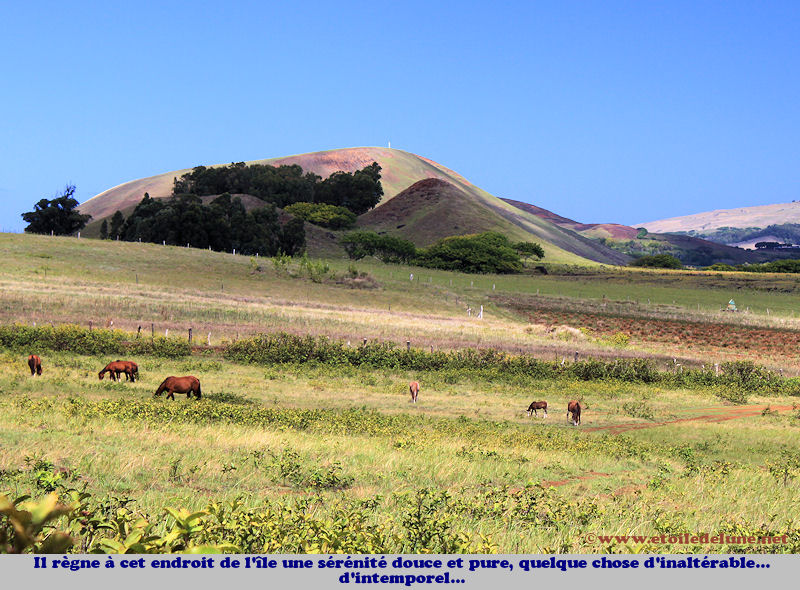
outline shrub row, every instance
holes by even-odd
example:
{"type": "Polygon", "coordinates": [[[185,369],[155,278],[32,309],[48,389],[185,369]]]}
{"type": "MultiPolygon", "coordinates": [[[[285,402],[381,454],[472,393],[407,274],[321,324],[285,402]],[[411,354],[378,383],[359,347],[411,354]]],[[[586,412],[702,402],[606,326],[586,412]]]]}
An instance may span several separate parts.
{"type": "Polygon", "coordinates": [[[41,350],[68,351],[77,354],[93,355],[104,354],[138,354],[169,358],[179,358],[189,356],[192,351],[187,341],[173,337],[137,338],[121,330],[96,329],[91,330],[77,325],[41,326],[34,327],[18,324],[0,326],[0,347],[17,350],[31,354],[41,350]]]}
{"type": "Polygon", "coordinates": [[[236,362],[261,364],[312,363],[423,371],[460,370],[490,371],[492,377],[503,378],[523,377],[536,379],[555,378],[570,378],[582,381],[617,381],[692,388],[703,387],[733,388],[741,391],[790,395],[800,395],[800,379],[785,379],[768,370],[749,361],[722,363],[719,375],[711,368],[683,370],[679,372],[659,371],[651,360],[637,358],[606,361],[594,359],[562,364],[557,362],[541,360],[529,355],[511,355],[492,349],[473,349],[427,352],[421,349],[402,349],[392,343],[378,342],[356,347],[333,341],[325,337],[297,336],[285,333],[265,334],[231,343],[224,351],[225,358],[236,362]]]}

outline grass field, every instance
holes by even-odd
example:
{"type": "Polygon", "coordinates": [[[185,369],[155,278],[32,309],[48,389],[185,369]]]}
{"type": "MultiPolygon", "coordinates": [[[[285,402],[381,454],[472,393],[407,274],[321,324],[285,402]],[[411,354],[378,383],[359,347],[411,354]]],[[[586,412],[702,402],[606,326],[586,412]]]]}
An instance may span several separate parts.
{"type": "Polygon", "coordinates": [[[224,343],[261,331],[321,335],[358,345],[364,337],[427,349],[486,347],[570,360],[575,349],[585,356],[677,357],[697,364],[733,360],[771,361],[793,376],[800,371],[796,354],[781,357],[746,338],[714,341],[736,330],[761,330],[773,347],[789,346],[797,336],[794,307],[800,300],[786,277],[742,278],[734,273],[667,273],[596,270],[584,274],[510,277],[470,275],[358,262],[357,270],[371,275],[363,289],[343,261],[327,261],[328,271],[303,269],[298,261],[284,264],[183,248],[0,234],[0,322],[108,325],[127,330],[184,336],[190,326],[199,345],[187,358],[138,357],[140,380],[135,383],[99,381],[96,373],[113,358],[58,350],[0,349],[0,492],[12,498],[30,494],[36,502],[52,491],[71,502],[70,489],[91,494],[79,500],[85,516],[51,522],[75,537],[74,551],[183,551],[193,547],[226,546],[245,552],[632,552],[800,551],[800,532],[792,510],[800,498],[795,478],[800,472],[800,415],[793,397],[740,391],[745,403],[734,406],[717,387],[679,389],[634,382],[495,377],[484,371],[417,371],[315,363],[276,365],[241,364],[223,357],[224,343]],[[786,543],[766,546],[593,543],[591,535],[718,534],[786,535],[786,543]],[[204,391],[201,400],[152,398],[164,376],[198,375],[204,391]],[[567,401],[579,398],[585,407],[580,428],[565,420],[567,401]],[[551,407],[548,419],[526,417],[528,403],[545,398],[551,407]],[[43,357],[44,375],[31,378],[25,361],[31,351],[43,357]],[[718,313],[732,293],[744,314],[718,313]],[[676,321],[703,327],[675,340],[676,321]],[[411,404],[407,386],[412,379],[422,383],[418,404],[411,404]]]}

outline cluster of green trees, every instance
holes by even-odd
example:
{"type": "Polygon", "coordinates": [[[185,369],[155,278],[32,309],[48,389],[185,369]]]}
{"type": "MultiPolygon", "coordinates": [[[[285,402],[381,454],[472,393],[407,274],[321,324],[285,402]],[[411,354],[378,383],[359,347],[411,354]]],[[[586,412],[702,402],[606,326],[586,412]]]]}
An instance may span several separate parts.
{"type": "Polygon", "coordinates": [[[372,231],[359,231],[346,234],[340,241],[351,259],[360,259],[366,256],[375,256],[383,262],[398,263],[409,263],[424,267],[473,273],[517,273],[523,270],[523,257],[543,258],[544,252],[540,245],[532,242],[521,242],[513,243],[504,235],[492,231],[462,236],[453,236],[441,239],[428,248],[418,249],[410,241],[392,236],[382,236],[372,231]]]}
{"type": "Polygon", "coordinates": [[[20,215],[28,225],[24,231],[28,233],[62,235],[70,235],[83,229],[90,219],[90,215],[80,214],[76,209],[79,203],[73,196],[77,187],[73,185],[68,185],[61,194],[52,199],[41,199],[34,206],[34,210],[20,215]]]}
{"type": "Polygon", "coordinates": [[[325,179],[313,173],[305,173],[299,165],[270,166],[257,164],[249,166],[242,162],[219,167],[196,167],[190,172],[174,180],[173,197],[183,194],[206,195],[218,195],[223,193],[240,194],[249,194],[282,208],[297,202],[322,203],[344,207],[358,215],[376,206],[383,196],[380,165],[376,162],[352,173],[340,171],[335,172],[325,179]]]}
{"type": "Polygon", "coordinates": [[[126,220],[119,211],[112,218],[111,229],[101,228],[101,237],[131,241],[184,245],[221,251],[236,251],[246,254],[274,255],[280,252],[291,255],[301,252],[305,245],[304,221],[299,218],[293,218],[281,226],[275,205],[269,204],[248,212],[238,197],[233,198],[227,193],[216,198],[206,207],[196,195],[182,195],[169,199],[153,199],[147,194],[126,220]]]}

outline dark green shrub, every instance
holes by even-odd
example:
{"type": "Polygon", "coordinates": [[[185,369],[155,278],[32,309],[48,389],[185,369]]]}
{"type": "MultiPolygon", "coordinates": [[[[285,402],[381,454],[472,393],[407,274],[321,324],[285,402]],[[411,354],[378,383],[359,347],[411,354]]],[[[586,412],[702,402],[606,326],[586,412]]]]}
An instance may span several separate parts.
{"type": "Polygon", "coordinates": [[[310,223],[324,227],[334,229],[343,229],[351,227],[355,224],[357,216],[347,208],[323,203],[318,203],[298,202],[288,206],[283,210],[310,223]]]}
{"type": "Polygon", "coordinates": [[[416,262],[419,266],[472,273],[517,273],[522,271],[522,264],[519,253],[513,248],[509,240],[500,233],[490,231],[484,233],[443,238],[428,248],[418,252],[416,262]]]}
{"type": "Polygon", "coordinates": [[[131,334],[119,330],[97,329],[90,330],[77,325],[43,326],[32,327],[19,324],[0,326],[0,347],[8,348],[29,354],[40,350],[69,351],[76,354],[93,355],[111,354],[116,355],[129,354],[141,354],[169,358],[179,358],[191,355],[191,349],[187,341],[177,338],[156,337],[156,339],[136,338],[131,334]]]}
{"type": "Polygon", "coordinates": [[[683,269],[683,264],[675,257],[668,254],[645,255],[629,263],[629,266],[672,269],[683,269]]]}

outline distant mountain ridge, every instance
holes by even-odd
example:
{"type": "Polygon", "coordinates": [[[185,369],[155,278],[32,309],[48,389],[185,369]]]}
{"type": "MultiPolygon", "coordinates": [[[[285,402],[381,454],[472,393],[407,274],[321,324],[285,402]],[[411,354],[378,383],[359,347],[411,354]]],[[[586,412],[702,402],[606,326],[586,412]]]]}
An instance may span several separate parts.
{"type": "Polygon", "coordinates": [[[783,203],[730,209],[723,209],[641,223],[636,227],[645,227],[649,231],[661,233],[695,231],[699,233],[710,232],[721,227],[746,228],[752,227],[765,228],[771,225],[777,225],[789,223],[800,223],[800,202],[783,203]]]}

